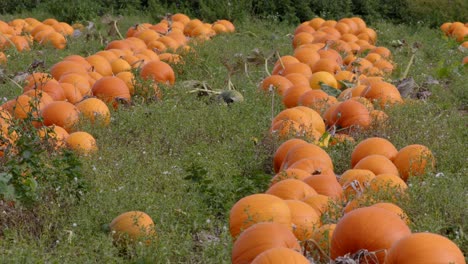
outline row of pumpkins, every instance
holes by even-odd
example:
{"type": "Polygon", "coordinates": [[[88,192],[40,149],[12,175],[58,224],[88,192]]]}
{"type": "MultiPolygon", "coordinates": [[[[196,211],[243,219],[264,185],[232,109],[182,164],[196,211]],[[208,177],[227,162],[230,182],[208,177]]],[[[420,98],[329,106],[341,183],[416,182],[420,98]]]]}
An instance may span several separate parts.
{"type": "MultiPolygon", "coordinates": [[[[440,27],[441,31],[443,32],[445,36],[455,39],[456,41],[460,43],[460,49],[463,51],[468,51],[468,38],[467,40],[468,32],[468,23],[464,23],[457,21],[453,22],[449,22],[443,23],[440,27]]],[[[465,56],[462,61],[463,66],[464,65],[468,64],[468,56],[465,56]]]]}
{"type": "MultiPolygon", "coordinates": [[[[97,150],[96,142],[93,136],[83,131],[75,131],[78,124],[87,118],[94,123],[98,122],[104,125],[108,125],[110,121],[110,113],[108,105],[118,108],[118,102],[130,102],[134,93],[137,79],[132,70],[138,68],[141,79],[152,81],[150,85],[156,95],[161,98],[161,93],[157,84],[173,85],[175,81],[175,74],[169,63],[177,63],[174,59],[180,60],[180,54],[191,49],[187,42],[192,39],[205,41],[218,33],[230,32],[234,31],[234,26],[228,20],[220,20],[212,24],[204,23],[197,19],[191,19],[183,14],[175,14],[169,19],[165,19],[155,25],[147,24],[137,25],[128,29],[127,38],[110,42],[105,49],[89,56],[70,55],[53,65],[50,69],[50,73],[36,72],[27,77],[23,90],[23,94],[0,105],[2,130],[2,134],[13,146],[16,136],[8,134],[8,118],[25,119],[31,116],[35,118],[42,117],[44,123],[34,122],[35,127],[46,126],[52,128],[46,133],[41,133],[43,137],[53,138],[58,146],[66,145],[82,154],[90,154],[97,150]]],[[[0,155],[3,155],[5,144],[0,151],[0,155]]]]}
{"type": "MultiPolygon", "coordinates": [[[[321,139],[327,127],[335,127],[342,132],[338,137],[343,138],[346,133],[359,129],[365,129],[383,122],[389,117],[384,111],[386,107],[404,102],[397,88],[392,84],[383,79],[393,71],[394,66],[391,60],[391,52],[386,47],[374,46],[377,36],[374,30],[367,27],[363,20],[356,18],[345,18],[338,21],[315,18],[302,24],[296,28],[293,40],[294,54],[280,57],[273,69],[272,74],[262,81],[260,88],[266,91],[275,91],[281,98],[282,102],[287,109],[278,114],[272,121],[271,132],[282,139],[287,138],[291,132],[298,136],[305,136],[314,140],[321,139]]],[[[345,137],[352,140],[349,136],[345,137]]]]}
{"type": "Polygon", "coordinates": [[[382,110],[403,101],[396,87],[382,79],[393,70],[390,51],[383,47],[375,47],[376,33],[367,27],[362,19],[354,17],[337,21],[315,18],[298,26],[293,40],[294,56],[282,56],[275,65],[272,75],[264,79],[259,88],[279,94],[286,108],[273,118],[270,133],[283,141],[274,154],[273,161],[274,176],[268,189],[263,193],[249,195],[236,202],[230,212],[230,232],[233,239],[232,264],[312,263],[310,259],[340,263],[444,263],[466,263],[463,254],[456,244],[441,235],[429,233],[412,233],[408,226],[410,220],[403,210],[395,204],[377,199],[375,194],[388,194],[394,201],[405,195],[408,178],[422,175],[435,168],[435,160],[433,154],[426,146],[415,144],[398,149],[387,139],[376,137],[366,139],[357,144],[351,155],[351,168],[339,175],[335,174],[332,159],[322,147],[327,147],[329,141],[323,142],[325,131],[340,131],[332,135],[336,143],[345,140],[355,141],[349,134],[370,128],[372,124],[381,125],[388,117],[382,110]],[[337,98],[324,91],[325,87],[339,90],[337,98]],[[338,53],[345,52],[344,60],[338,53]]]}
{"type": "Polygon", "coordinates": [[[63,49],[66,47],[67,41],[66,37],[72,35],[74,31],[74,27],[66,22],[60,22],[53,18],[49,18],[41,21],[31,17],[22,19],[20,18],[9,21],[4,21],[0,20],[0,64],[7,64],[7,57],[3,51],[9,49],[14,49],[18,52],[29,51],[34,42],[39,44],[53,47],[57,49],[63,49]]]}

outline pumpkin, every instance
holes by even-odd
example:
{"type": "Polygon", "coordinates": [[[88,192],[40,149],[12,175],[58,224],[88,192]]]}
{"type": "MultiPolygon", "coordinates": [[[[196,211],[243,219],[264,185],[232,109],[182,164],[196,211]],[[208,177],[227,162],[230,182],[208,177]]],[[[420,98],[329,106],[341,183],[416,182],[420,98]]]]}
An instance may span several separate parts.
{"type": "Polygon", "coordinates": [[[291,168],[293,169],[289,169],[282,171],[278,172],[271,180],[270,182],[270,186],[271,186],[280,181],[286,179],[290,179],[290,178],[302,180],[307,177],[311,175],[310,173],[304,170],[291,168]]]}
{"type": "Polygon", "coordinates": [[[54,101],[46,106],[42,109],[41,114],[43,121],[44,125],[48,126],[53,125],[57,125],[64,128],[68,132],[72,131],[74,126],[78,123],[79,119],[79,110],[72,104],[68,102],[62,101],[54,101]]]}
{"type": "Polygon", "coordinates": [[[254,224],[261,222],[273,222],[278,223],[288,228],[291,228],[291,215],[289,207],[282,199],[270,194],[254,194],[245,197],[236,202],[230,211],[229,221],[230,223],[230,232],[232,237],[235,238],[243,231],[254,224]]]}
{"type": "Polygon", "coordinates": [[[295,250],[300,251],[300,246],[296,238],[290,229],[280,224],[263,222],[264,223],[258,223],[250,227],[243,232],[241,234],[235,242],[232,249],[232,264],[245,264],[250,263],[260,254],[269,249],[278,247],[289,248],[295,250]]]}
{"type": "Polygon", "coordinates": [[[385,174],[378,174],[375,178],[371,180],[370,185],[370,187],[373,191],[378,192],[393,190],[400,192],[404,192],[408,187],[404,180],[398,176],[394,174],[387,174],[383,173],[385,174]]]}
{"type": "Polygon", "coordinates": [[[288,248],[280,247],[276,247],[265,251],[256,257],[251,263],[254,264],[310,264],[309,260],[305,257],[299,252],[295,250],[288,248]]]}
{"type": "Polygon", "coordinates": [[[347,197],[349,197],[352,195],[358,195],[365,191],[366,188],[370,185],[370,181],[375,178],[375,174],[371,171],[366,169],[349,169],[342,174],[339,179],[340,186],[341,184],[347,197]]]}
{"type": "Polygon", "coordinates": [[[355,100],[349,99],[337,106],[336,110],[332,114],[331,120],[335,120],[335,124],[342,128],[368,128],[371,122],[370,114],[368,109],[361,103],[355,100]]]}
{"type": "Polygon", "coordinates": [[[373,154],[377,154],[382,155],[386,157],[392,161],[397,155],[398,151],[394,145],[388,140],[384,138],[376,137],[372,137],[364,140],[359,143],[354,149],[351,155],[351,166],[353,167],[363,158],[369,155],[373,154]]]}
{"type": "Polygon", "coordinates": [[[325,175],[334,176],[334,174],[333,169],[329,167],[329,166],[324,160],[317,157],[312,157],[308,158],[305,158],[291,164],[288,168],[289,169],[299,169],[307,172],[311,175],[325,175]]]}
{"type": "Polygon", "coordinates": [[[372,171],[375,175],[382,174],[393,174],[398,176],[399,174],[397,167],[386,157],[382,155],[377,154],[373,154],[365,157],[358,162],[353,168],[356,169],[366,169],[372,171]]]}
{"type": "Polygon", "coordinates": [[[399,172],[402,179],[405,181],[411,176],[419,176],[424,174],[428,170],[434,169],[435,165],[435,160],[433,155],[431,151],[426,146],[418,144],[412,144],[400,149],[393,161],[399,172]]]}
{"type": "Polygon", "coordinates": [[[316,194],[308,196],[307,196],[301,200],[310,206],[316,211],[318,215],[321,215],[327,211],[328,211],[330,203],[333,202],[331,198],[325,195],[320,194],[316,194]]]}
{"type": "Polygon", "coordinates": [[[156,232],[154,223],[150,216],[144,212],[138,211],[130,211],[121,214],[112,220],[112,221],[109,225],[112,235],[113,240],[116,245],[122,246],[137,242],[138,240],[145,239],[147,244],[151,242],[150,238],[156,236],[156,232]]]}
{"type": "Polygon", "coordinates": [[[307,142],[301,139],[294,138],[288,140],[284,142],[279,146],[274,154],[273,159],[273,168],[275,172],[279,172],[280,170],[281,165],[284,161],[285,157],[290,149],[299,144],[308,144],[307,142]]]}
{"type": "Polygon", "coordinates": [[[327,152],[318,146],[308,143],[310,144],[300,144],[293,147],[289,150],[284,159],[281,165],[281,169],[286,169],[296,162],[302,159],[307,158],[311,158],[320,159],[326,164],[328,168],[333,169],[333,163],[330,157],[327,152]]]}
{"type": "Polygon", "coordinates": [[[81,63],[70,60],[63,60],[53,65],[50,69],[51,75],[52,75],[54,79],[58,80],[64,75],[68,73],[76,73],[86,75],[87,73],[87,69],[81,63]]]}
{"type": "Polygon", "coordinates": [[[121,99],[129,101],[131,100],[130,92],[125,82],[121,79],[117,77],[113,76],[106,76],[96,81],[92,87],[92,91],[95,96],[107,103],[115,102],[115,99],[121,99]]]}
{"type": "MultiPolygon", "coordinates": [[[[385,256],[385,250],[388,250],[395,242],[404,237],[411,234],[411,231],[403,220],[394,213],[382,208],[374,207],[365,207],[356,209],[346,214],[339,220],[333,233],[330,253],[332,259],[348,254],[352,254],[356,253],[360,250],[366,250],[370,252],[374,252],[378,259],[378,263],[383,263],[385,256]]],[[[361,261],[369,261],[373,258],[365,256],[361,261]]]]}
{"type": "Polygon", "coordinates": [[[55,125],[52,126],[47,128],[48,127],[43,127],[38,130],[39,136],[40,138],[45,139],[51,140],[52,142],[56,147],[57,148],[65,146],[65,142],[69,135],[69,133],[63,128],[59,126],[55,125]]]}
{"type": "Polygon", "coordinates": [[[293,232],[297,239],[301,241],[305,241],[311,238],[312,234],[312,230],[320,226],[320,216],[315,209],[308,204],[299,200],[285,200],[290,210],[291,214],[291,220],[293,227],[293,232]]]}
{"type": "Polygon", "coordinates": [[[80,154],[85,154],[83,155],[91,154],[97,151],[97,146],[96,141],[92,135],[86,132],[82,131],[77,131],[79,132],[74,132],[69,134],[65,141],[67,146],[71,149],[75,151],[80,154]]]}
{"type": "Polygon", "coordinates": [[[140,73],[142,78],[146,80],[147,79],[151,79],[156,82],[164,83],[166,84],[173,85],[175,81],[175,74],[173,70],[170,65],[162,61],[157,60],[155,61],[151,61],[144,65],[142,68],[140,73]]]}
{"type": "Polygon", "coordinates": [[[397,103],[402,103],[403,101],[399,92],[397,88],[392,84],[382,81],[378,82],[374,82],[370,83],[370,87],[362,92],[360,95],[367,98],[374,102],[377,101],[382,109],[386,107],[391,106],[397,103]]]}
{"type": "Polygon", "coordinates": [[[284,92],[293,86],[293,83],[285,77],[280,75],[271,75],[264,79],[261,83],[260,87],[263,91],[268,92],[270,88],[274,89],[278,95],[279,94],[281,97],[284,93],[284,92]]]}
{"type": "Polygon", "coordinates": [[[372,206],[377,207],[379,207],[390,211],[396,214],[408,224],[410,223],[410,221],[407,215],[403,210],[403,209],[396,205],[397,204],[386,202],[380,202],[372,205],[372,206]]]}
{"type": "Polygon", "coordinates": [[[341,199],[343,195],[343,191],[341,186],[334,175],[320,174],[318,175],[312,175],[304,179],[303,182],[310,186],[319,194],[321,194],[337,200],[341,199]]]}
{"type": "Polygon", "coordinates": [[[294,200],[301,200],[306,197],[310,195],[317,194],[315,190],[304,182],[296,179],[286,179],[279,182],[270,187],[266,192],[268,194],[274,195],[278,197],[286,200],[290,199],[294,200]]]}
{"type": "Polygon", "coordinates": [[[98,121],[102,122],[102,124],[107,125],[110,123],[110,112],[108,106],[101,100],[97,98],[88,98],[76,104],[76,106],[82,115],[88,119],[94,124],[97,120],[98,121]]]}
{"type": "Polygon", "coordinates": [[[287,108],[291,108],[297,106],[298,106],[299,100],[300,97],[307,92],[311,90],[311,89],[308,84],[304,86],[300,85],[299,86],[295,85],[285,91],[283,94],[282,102],[287,108]]]}
{"type": "Polygon", "coordinates": [[[458,246],[453,242],[447,238],[438,234],[428,233],[413,233],[395,242],[388,251],[385,260],[385,264],[408,264],[445,263],[464,264],[466,263],[464,255],[458,246]]]}

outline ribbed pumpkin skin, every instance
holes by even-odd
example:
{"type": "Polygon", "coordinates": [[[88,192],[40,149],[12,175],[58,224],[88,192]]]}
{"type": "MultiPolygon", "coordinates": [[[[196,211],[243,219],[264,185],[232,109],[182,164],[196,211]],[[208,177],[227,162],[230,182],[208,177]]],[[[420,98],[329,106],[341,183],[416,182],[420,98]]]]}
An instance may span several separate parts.
{"type": "Polygon", "coordinates": [[[154,227],[154,223],[150,216],[143,212],[139,211],[131,211],[129,212],[125,212],[113,219],[109,226],[115,243],[120,244],[124,243],[133,242],[138,239],[147,236],[152,236],[156,235],[154,227]]]}
{"type": "Polygon", "coordinates": [[[249,264],[259,255],[266,250],[277,247],[281,247],[288,248],[300,251],[300,246],[292,231],[280,224],[263,222],[264,223],[258,223],[250,227],[243,232],[241,234],[233,245],[232,254],[232,264],[249,264]]]}
{"type": "Polygon", "coordinates": [[[278,248],[273,248],[265,251],[259,255],[253,260],[252,264],[310,264],[310,262],[300,253],[292,249],[280,247],[276,247],[278,248]]]}
{"type": "Polygon", "coordinates": [[[392,161],[396,156],[398,152],[396,148],[391,142],[386,139],[377,137],[371,137],[373,138],[368,138],[360,142],[354,149],[351,155],[351,166],[353,167],[363,158],[369,155],[373,154],[377,154],[382,155],[386,157],[392,161]]]}
{"type": "MultiPolygon", "coordinates": [[[[348,253],[352,254],[362,249],[373,251],[388,249],[398,240],[410,234],[411,231],[403,220],[394,213],[382,208],[374,207],[365,207],[353,210],[343,216],[337,224],[333,234],[331,248],[331,258],[335,259],[348,253]]],[[[386,254],[382,251],[376,254],[380,263],[383,263],[386,254]]]]}
{"type": "Polygon", "coordinates": [[[230,232],[232,237],[235,238],[244,230],[253,225],[260,222],[273,222],[281,224],[288,228],[291,228],[291,215],[289,207],[284,200],[276,196],[268,194],[252,194],[241,199],[230,209],[230,232]]]}
{"type": "Polygon", "coordinates": [[[463,254],[456,244],[447,238],[437,234],[429,233],[415,233],[401,239],[393,244],[391,248],[389,249],[385,260],[385,264],[436,264],[443,263],[466,264],[463,254]]]}

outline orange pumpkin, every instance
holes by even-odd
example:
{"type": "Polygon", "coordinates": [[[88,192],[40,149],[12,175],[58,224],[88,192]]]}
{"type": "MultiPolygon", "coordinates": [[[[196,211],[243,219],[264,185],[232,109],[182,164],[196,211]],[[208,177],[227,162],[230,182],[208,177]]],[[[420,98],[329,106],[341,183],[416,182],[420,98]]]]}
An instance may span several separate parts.
{"type": "Polygon", "coordinates": [[[71,149],[75,151],[80,154],[85,154],[83,155],[91,154],[97,151],[97,146],[96,141],[92,135],[86,132],[80,131],[76,132],[74,132],[70,134],[69,135],[66,139],[66,145],[71,149]]]}
{"type": "Polygon", "coordinates": [[[412,144],[414,145],[409,145],[401,149],[397,154],[393,161],[399,172],[402,179],[407,181],[408,177],[413,176],[419,176],[424,174],[428,170],[434,169],[435,165],[435,160],[433,155],[431,151],[426,146],[418,144],[412,144]]]}
{"type": "Polygon", "coordinates": [[[72,131],[74,126],[78,123],[79,119],[79,110],[72,104],[68,102],[62,101],[54,101],[46,106],[41,112],[41,117],[42,115],[44,121],[44,125],[48,126],[53,125],[57,125],[64,128],[68,132],[72,131]]]}
{"type": "MultiPolygon", "coordinates": [[[[138,211],[130,211],[121,214],[112,220],[112,221],[109,225],[112,235],[114,243],[120,246],[126,245],[130,243],[134,243],[142,239],[148,239],[156,236],[156,232],[154,223],[150,216],[144,212],[138,211]]],[[[150,240],[147,240],[146,243],[150,243],[150,240]]]]}
{"type": "Polygon", "coordinates": [[[250,263],[260,254],[269,249],[279,247],[289,248],[295,250],[300,251],[300,246],[296,238],[290,229],[280,224],[263,222],[264,223],[258,223],[245,230],[238,238],[233,245],[231,257],[232,264],[241,264],[250,263]]]}
{"type": "Polygon", "coordinates": [[[282,225],[287,228],[291,228],[291,215],[289,207],[284,200],[273,195],[267,194],[254,194],[245,197],[236,202],[230,211],[229,221],[230,225],[230,233],[233,238],[237,238],[239,234],[249,227],[260,222],[274,222],[282,225]]]}
{"type": "Polygon", "coordinates": [[[375,175],[382,174],[392,174],[398,176],[399,176],[398,170],[396,166],[386,157],[382,155],[374,154],[365,157],[358,162],[353,168],[356,169],[366,169],[372,171],[375,175]]]}
{"type": "Polygon", "coordinates": [[[446,263],[466,264],[464,255],[458,246],[453,242],[447,238],[438,234],[428,233],[413,233],[395,242],[387,252],[385,260],[385,264],[405,264],[446,263]]]}
{"type": "Polygon", "coordinates": [[[97,122],[98,121],[103,123],[101,124],[108,125],[110,122],[110,112],[108,106],[101,100],[97,98],[88,98],[76,104],[76,106],[80,112],[82,114],[87,118],[93,123],[97,122]]]}
{"type": "Polygon", "coordinates": [[[164,83],[166,84],[173,85],[175,81],[175,74],[171,66],[168,64],[162,61],[150,61],[142,67],[141,73],[140,73],[142,78],[145,79],[151,79],[156,82],[164,83]]]}
{"type": "Polygon", "coordinates": [[[306,203],[299,200],[285,200],[290,210],[291,214],[291,220],[293,227],[293,232],[297,239],[301,241],[305,241],[311,238],[312,234],[312,230],[320,226],[320,215],[316,211],[316,210],[306,203]]]}
{"type": "Polygon", "coordinates": [[[373,154],[377,154],[382,155],[386,157],[392,161],[397,156],[398,151],[394,145],[388,140],[384,138],[376,137],[372,137],[364,140],[359,143],[354,149],[351,155],[351,167],[354,167],[359,161],[365,157],[373,154]]]}
{"type": "MultiPolygon", "coordinates": [[[[349,254],[353,254],[361,250],[367,250],[370,252],[374,251],[379,263],[383,263],[385,256],[385,250],[387,250],[397,241],[402,238],[411,234],[411,231],[403,220],[394,213],[382,208],[374,207],[366,207],[356,209],[344,215],[337,224],[333,234],[331,248],[331,257],[332,259],[349,254]]],[[[365,257],[360,259],[363,261],[371,261],[372,257],[365,257]]]]}
{"type": "Polygon", "coordinates": [[[92,91],[95,96],[107,103],[115,102],[115,99],[123,99],[129,101],[131,100],[130,92],[125,82],[119,78],[114,76],[106,76],[96,81],[92,87],[92,91]]]}
{"type": "Polygon", "coordinates": [[[281,165],[283,162],[287,154],[290,149],[298,144],[308,144],[307,142],[301,139],[293,138],[282,143],[277,149],[273,157],[273,168],[275,172],[279,172],[281,165]]]}
{"type": "Polygon", "coordinates": [[[317,194],[317,192],[311,187],[302,181],[295,179],[286,179],[279,182],[269,188],[266,192],[268,194],[274,195],[281,198],[286,200],[290,199],[295,200],[301,200],[306,197],[313,194],[317,194]]]}
{"type": "Polygon", "coordinates": [[[309,260],[305,257],[299,252],[293,249],[281,247],[276,247],[265,251],[256,257],[250,264],[310,264],[309,260]]]}

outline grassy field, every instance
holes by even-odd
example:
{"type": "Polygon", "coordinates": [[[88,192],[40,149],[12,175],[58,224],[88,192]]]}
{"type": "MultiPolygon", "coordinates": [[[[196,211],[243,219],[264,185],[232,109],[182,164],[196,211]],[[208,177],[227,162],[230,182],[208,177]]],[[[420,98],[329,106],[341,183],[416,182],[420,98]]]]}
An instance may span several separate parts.
{"type": "MultiPolygon", "coordinates": [[[[99,153],[82,159],[82,171],[88,188],[81,202],[62,208],[51,204],[34,207],[34,221],[26,219],[11,227],[1,226],[4,235],[0,239],[0,263],[229,263],[232,243],[229,233],[229,210],[236,201],[247,195],[265,191],[272,175],[272,156],[279,143],[268,138],[271,116],[284,109],[279,99],[259,92],[258,85],[266,75],[263,63],[247,62],[249,57],[260,54],[266,57],[276,51],[283,55],[292,53],[290,36],[295,26],[267,21],[253,21],[249,23],[237,24],[237,33],[219,36],[195,48],[196,53],[185,58],[185,63],[175,67],[177,75],[176,86],[164,89],[163,101],[142,103],[137,97],[133,106],[112,112],[111,125],[105,128],[83,125],[82,129],[94,135],[98,143],[99,153]],[[141,210],[149,214],[155,222],[158,235],[157,242],[148,247],[140,246],[123,257],[112,243],[112,238],[100,228],[124,211],[141,210]],[[204,81],[214,89],[227,89],[229,77],[237,90],[243,94],[244,102],[225,105],[190,92],[184,81],[193,80],[204,81]]],[[[369,136],[387,137],[398,149],[409,144],[424,144],[432,150],[437,160],[436,171],[412,181],[408,200],[396,201],[409,215],[413,232],[428,231],[445,235],[457,243],[464,253],[468,255],[468,223],[467,130],[468,79],[467,68],[460,67],[463,54],[457,48],[458,44],[451,40],[444,39],[438,30],[393,25],[382,22],[371,25],[378,33],[378,45],[386,46],[392,50],[397,69],[391,79],[401,79],[416,45],[415,58],[408,75],[416,81],[419,91],[427,91],[431,94],[426,100],[411,99],[389,111],[390,120],[387,126],[356,136],[357,141],[369,136]]],[[[69,54],[89,55],[103,48],[96,32],[87,42],[85,36],[69,40],[67,49],[59,51],[38,46],[28,53],[9,53],[9,62],[4,74],[11,78],[17,73],[26,70],[34,60],[44,61],[45,69],[69,54]]],[[[350,156],[354,145],[348,144],[329,148],[337,173],[341,173],[350,167],[350,156]]],[[[20,90],[6,78],[0,78],[0,96],[9,99],[20,94],[20,90]]],[[[149,21],[144,18],[129,17],[120,22],[120,31],[124,33],[131,24],[149,21]]],[[[116,37],[106,36],[106,27],[99,24],[98,29],[107,41],[116,37]]],[[[268,64],[271,71],[274,59],[268,64]]]]}

